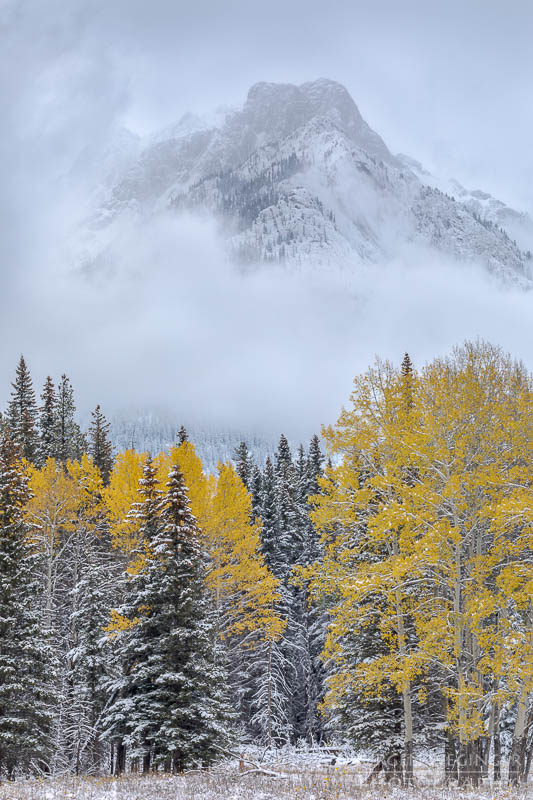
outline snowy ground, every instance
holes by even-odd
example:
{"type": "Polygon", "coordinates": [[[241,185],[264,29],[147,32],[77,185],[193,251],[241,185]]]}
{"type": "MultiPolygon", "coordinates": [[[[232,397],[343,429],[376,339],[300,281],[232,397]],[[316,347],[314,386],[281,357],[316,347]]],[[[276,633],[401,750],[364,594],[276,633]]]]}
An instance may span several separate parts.
{"type": "Polygon", "coordinates": [[[386,797],[392,800],[515,800],[533,800],[533,785],[516,790],[503,786],[488,785],[476,790],[448,789],[438,785],[437,773],[421,772],[418,776],[416,789],[406,790],[377,783],[370,786],[363,783],[368,771],[363,764],[334,766],[284,764],[283,777],[270,777],[262,775],[239,773],[237,764],[228,762],[206,773],[188,774],[183,776],[153,775],[146,777],[129,775],[117,780],[109,777],[95,778],[44,779],[0,784],[0,800],[357,800],[381,800],[386,797]]]}

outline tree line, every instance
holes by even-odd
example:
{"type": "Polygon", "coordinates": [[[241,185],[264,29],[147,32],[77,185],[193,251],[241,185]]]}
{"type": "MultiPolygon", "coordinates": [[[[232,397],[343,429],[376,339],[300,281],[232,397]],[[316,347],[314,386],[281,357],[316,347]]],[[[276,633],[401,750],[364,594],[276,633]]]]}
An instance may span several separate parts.
{"type": "Polygon", "coordinates": [[[279,746],[285,743],[346,741],[377,758],[374,773],[412,785],[416,752],[441,747],[445,779],[478,784],[489,773],[515,784],[527,779],[533,754],[533,545],[531,376],[523,366],[487,343],[469,343],[418,371],[407,356],[400,367],[381,361],[355,380],[350,407],[322,434],[329,458],[327,462],[317,435],[294,453],[283,434],[273,457],[258,465],[242,441],[231,463],[220,464],[216,475],[207,474],[183,426],[170,452],[147,455],[130,450],[113,455],[108,425],[98,405],[85,435],[76,422],[72,386],[65,374],[56,388],[48,377],[38,406],[24,358],[18,365],[9,404],[0,426],[0,774],[9,777],[31,773],[119,774],[124,771],[181,770],[210,764],[237,741],[279,746]]]}

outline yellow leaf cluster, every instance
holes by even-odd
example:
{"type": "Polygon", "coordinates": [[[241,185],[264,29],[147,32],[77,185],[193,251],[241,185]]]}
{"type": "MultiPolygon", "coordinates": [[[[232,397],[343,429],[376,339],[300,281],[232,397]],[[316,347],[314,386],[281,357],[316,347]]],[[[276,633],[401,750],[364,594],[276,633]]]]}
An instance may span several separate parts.
{"type": "Polygon", "coordinates": [[[339,465],[327,471],[321,482],[321,494],[313,499],[313,519],[326,548],[323,563],[311,573],[311,593],[330,607],[331,622],[326,655],[338,665],[325,703],[335,704],[344,688],[356,679],[362,693],[380,693],[386,683],[403,693],[432,667],[441,671],[443,692],[448,699],[449,721],[465,741],[482,736],[486,686],[498,702],[533,689],[533,564],[533,411],[531,378],[522,367],[491,346],[481,343],[459,347],[449,359],[438,359],[419,372],[405,375],[382,361],[354,381],[351,409],[343,409],[336,426],[323,429],[330,454],[339,465]],[[344,656],[344,641],[372,623],[380,634],[386,652],[360,665],[349,665],[344,656]]]}

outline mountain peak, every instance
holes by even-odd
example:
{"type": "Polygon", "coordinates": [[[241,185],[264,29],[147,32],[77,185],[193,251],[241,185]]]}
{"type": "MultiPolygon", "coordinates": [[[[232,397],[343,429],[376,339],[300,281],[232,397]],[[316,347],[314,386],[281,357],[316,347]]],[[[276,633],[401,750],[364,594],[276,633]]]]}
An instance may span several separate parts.
{"type": "Polygon", "coordinates": [[[314,81],[304,83],[299,88],[311,104],[316,113],[325,116],[333,115],[338,117],[339,127],[346,128],[359,128],[364,122],[357,106],[346,88],[338,82],[325,78],[321,78],[314,81]]]}
{"type": "MultiPolygon", "coordinates": [[[[484,193],[443,188],[413,160],[391,154],[378,134],[367,124],[346,87],[335,81],[323,78],[301,84],[261,82],[252,86],[242,109],[223,113],[213,123],[188,114],[175,126],[157,137],[140,154],[134,164],[105,195],[91,223],[95,232],[114,224],[120,238],[124,226],[171,208],[176,211],[204,209],[220,218],[227,240],[227,254],[238,263],[281,262],[289,264],[338,265],[377,263],[396,254],[398,246],[415,242],[460,260],[485,263],[490,271],[521,286],[531,286],[531,259],[502,228],[504,223],[523,229],[528,221],[484,193]]],[[[94,235],[94,252],[100,247],[98,234],[94,235]]],[[[113,235],[107,230],[102,239],[103,243],[113,235]]]]}
{"type": "Polygon", "coordinates": [[[254,132],[264,136],[268,140],[278,140],[288,135],[317,116],[327,118],[356,144],[371,154],[390,163],[396,162],[382,139],[370,128],[361,115],[356,104],[345,86],[331,79],[321,78],[300,85],[263,82],[256,83],[250,88],[243,110],[247,123],[254,132]]]}
{"type": "Polygon", "coordinates": [[[284,137],[309,120],[313,112],[305,96],[296,85],[261,82],[255,84],[250,88],[243,110],[246,120],[255,133],[267,134],[269,138],[279,139],[284,137]]]}

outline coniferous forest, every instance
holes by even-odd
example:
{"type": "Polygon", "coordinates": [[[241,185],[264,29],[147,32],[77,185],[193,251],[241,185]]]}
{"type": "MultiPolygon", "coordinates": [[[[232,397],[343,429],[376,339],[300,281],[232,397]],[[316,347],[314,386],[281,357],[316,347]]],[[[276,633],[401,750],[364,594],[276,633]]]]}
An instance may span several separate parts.
{"type": "Polygon", "coordinates": [[[206,472],[183,426],[170,453],[113,452],[109,424],[97,405],[87,431],[80,430],[70,378],[47,379],[40,395],[23,356],[15,370],[10,400],[0,424],[0,777],[176,772],[207,766],[249,743],[272,748],[303,742],[329,747],[344,743],[372,757],[374,773],[409,786],[414,782],[414,760],[427,751],[437,753],[444,781],[478,785],[486,776],[515,785],[526,782],[533,756],[533,378],[521,364],[487,342],[468,343],[424,366],[413,365],[407,353],[401,365],[378,361],[354,380],[352,396],[336,422],[294,451],[282,434],[273,457],[256,464],[244,441],[214,475],[206,472]]]}

